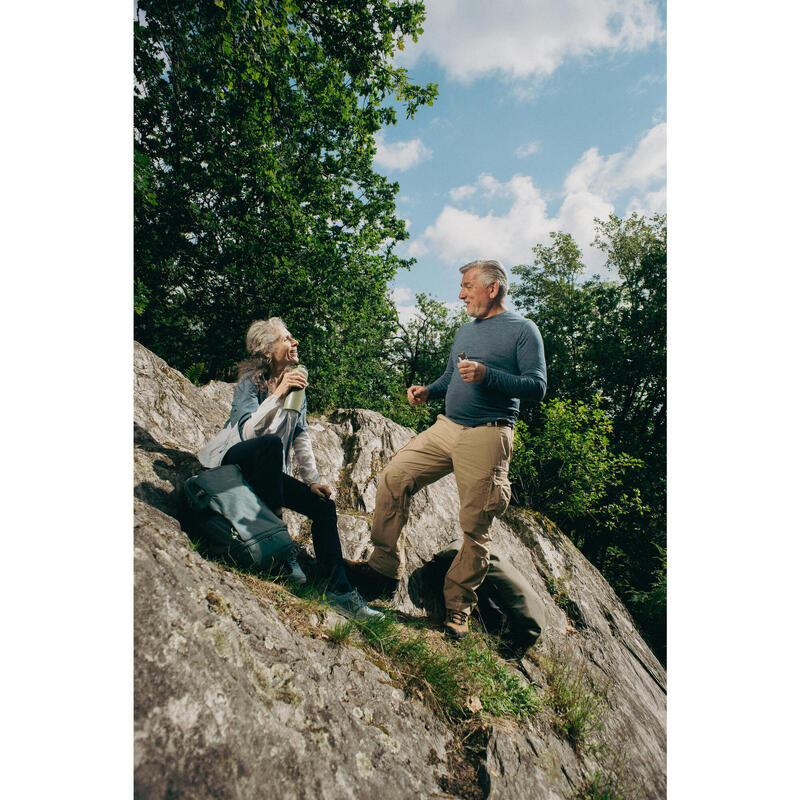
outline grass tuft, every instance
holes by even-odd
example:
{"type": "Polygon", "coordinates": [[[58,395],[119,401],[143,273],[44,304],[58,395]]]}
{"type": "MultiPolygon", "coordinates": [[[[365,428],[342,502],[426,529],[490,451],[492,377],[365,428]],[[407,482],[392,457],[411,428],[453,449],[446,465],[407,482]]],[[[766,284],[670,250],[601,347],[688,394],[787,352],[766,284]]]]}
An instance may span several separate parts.
{"type": "Polygon", "coordinates": [[[382,619],[358,624],[365,646],[379,656],[385,669],[396,678],[406,691],[419,696],[444,717],[452,721],[460,721],[478,712],[495,717],[513,718],[522,721],[531,717],[540,709],[539,699],[531,688],[523,684],[488,647],[486,638],[474,633],[453,645],[440,638],[429,639],[424,628],[415,632],[397,623],[391,611],[382,619]]]}
{"type": "Polygon", "coordinates": [[[540,658],[540,664],[548,684],[543,701],[552,710],[555,728],[563,734],[576,746],[587,743],[590,735],[599,734],[602,729],[603,720],[608,708],[606,697],[608,682],[600,683],[589,671],[585,663],[575,657],[574,653],[551,650],[549,654],[540,658]]]}
{"type": "Polygon", "coordinates": [[[596,771],[578,790],[575,796],[575,800],[627,800],[628,796],[615,776],[596,771]]]}

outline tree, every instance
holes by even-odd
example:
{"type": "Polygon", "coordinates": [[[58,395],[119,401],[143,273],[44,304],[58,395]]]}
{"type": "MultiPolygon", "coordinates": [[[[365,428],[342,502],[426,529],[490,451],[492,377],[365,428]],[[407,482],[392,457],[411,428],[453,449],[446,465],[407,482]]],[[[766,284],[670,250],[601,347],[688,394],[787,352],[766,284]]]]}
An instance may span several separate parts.
{"type": "MultiPolygon", "coordinates": [[[[516,303],[539,325],[548,358],[548,399],[588,405],[601,391],[610,425],[607,433],[609,453],[641,462],[641,469],[627,470],[622,481],[608,485],[604,501],[621,512],[601,526],[590,512],[573,518],[568,526],[574,538],[631,607],[657,651],[663,658],[665,641],[664,570],[663,554],[666,543],[666,220],[662,215],[646,219],[634,214],[624,220],[613,215],[606,221],[597,220],[594,246],[606,254],[606,266],[615,278],[603,281],[598,275],[587,277],[582,254],[569,233],[551,233],[551,244],[535,246],[533,264],[515,266],[511,271],[521,279],[510,288],[516,303]],[[629,501],[637,495],[648,512],[644,515],[629,501]]],[[[523,408],[522,417],[540,446],[554,450],[544,435],[548,421],[545,404],[542,408],[523,408]]],[[[588,429],[581,435],[587,446],[590,442],[588,429]]],[[[531,491],[527,500],[535,505],[536,499],[531,491]]]]}
{"type": "Polygon", "coordinates": [[[469,320],[462,308],[455,312],[445,304],[424,293],[418,293],[416,297],[416,311],[409,321],[398,324],[390,344],[389,359],[397,373],[400,390],[397,406],[387,414],[392,419],[420,430],[432,423],[438,414],[444,412],[444,400],[432,400],[420,406],[411,407],[407,404],[405,388],[415,384],[426,385],[433,382],[445,371],[453,339],[458,328],[469,320]]]}
{"type": "Polygon", "coordinates": [[[394,217],[397,186],[372,170],[375,131],[396,121],[395,101],[410,116],[437,96],[435,85],[413,85],[390,58],[406,36],[416,40],[425,11],[421,2],[330,0],[247,0],[139,0],[135,25],[135,336],[179,368],[194,371],[200,379],[231,377],[231,367],[242,355],[243,335],[250,320],[280,314],[299,341],[317,391],[308,394],[317,408],[332,403],[363,406],[393,380],[389,371],[377,367],[397,318],[385,289],[398,268],[411,265],[394,254],[395,243],[407,237],[403,221],[394,217]]]}

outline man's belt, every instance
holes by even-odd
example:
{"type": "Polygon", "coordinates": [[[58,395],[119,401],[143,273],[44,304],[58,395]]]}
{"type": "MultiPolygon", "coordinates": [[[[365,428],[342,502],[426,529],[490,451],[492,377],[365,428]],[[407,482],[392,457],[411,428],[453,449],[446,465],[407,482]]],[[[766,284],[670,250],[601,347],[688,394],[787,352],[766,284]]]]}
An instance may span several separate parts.
{"type": "Polygon", "coordinates": [[[489,422],[482,424],[489,427],[509,427],[513,429],[514,425],[513,421],[506,419],[500,419],[489,422]]]}

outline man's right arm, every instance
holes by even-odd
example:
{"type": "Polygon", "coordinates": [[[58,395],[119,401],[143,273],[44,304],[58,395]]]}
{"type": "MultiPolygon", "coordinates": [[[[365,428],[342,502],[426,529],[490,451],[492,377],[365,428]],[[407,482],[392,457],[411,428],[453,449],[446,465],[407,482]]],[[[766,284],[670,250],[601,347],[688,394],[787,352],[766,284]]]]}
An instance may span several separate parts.
{"type": "Polygon", "coordinates": [[[454,348],[451,347],[451,351],[446,370],[438,379],[428,386],[413,385],[407,388],[407,397],[408,401],[412,406],[422,404],[431,399],[443,397],[446,393],[454,367],[454,348]]]}
{"type": "Polygon", "coordinates": [[[427,399],[437,399],[445,396],[450,382],[451,377],[455,368],[455,345],[452,345],[446,370],[440,377],[426,387],[428,394],[427,399]]]}

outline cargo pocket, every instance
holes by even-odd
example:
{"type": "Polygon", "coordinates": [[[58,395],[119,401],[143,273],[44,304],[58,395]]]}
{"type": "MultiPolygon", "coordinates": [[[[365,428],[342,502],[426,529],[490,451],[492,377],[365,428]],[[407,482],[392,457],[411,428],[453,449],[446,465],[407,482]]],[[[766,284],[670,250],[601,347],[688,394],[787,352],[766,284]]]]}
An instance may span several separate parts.
{"type": "Polygon", "coordinates": [[[494,516],[502,515],[508,507],[511,496],[511,486],[508,477],[508,470],[496,466],[492,471],[492,475],[490,479],[488,495],[484,511],[494,516]]]}

